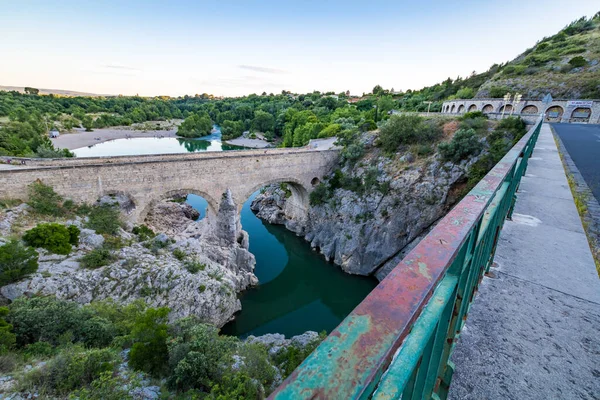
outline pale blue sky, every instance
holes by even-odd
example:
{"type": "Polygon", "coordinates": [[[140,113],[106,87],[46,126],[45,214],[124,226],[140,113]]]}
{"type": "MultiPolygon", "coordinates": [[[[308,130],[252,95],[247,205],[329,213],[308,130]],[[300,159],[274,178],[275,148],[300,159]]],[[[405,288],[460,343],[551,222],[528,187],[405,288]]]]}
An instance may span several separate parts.
{"type": "Polygon", "coordinates": [[[585,15],[590,16],[600,10],[598,0],[562,1],[503,0],[455,1],[353,1],[308,0],[304,1],[243,0],[235,1],[127,1],[123,0],[89,1],[60,1],[0,0],[0,85],[29,86],[110,94],[181,95],[207,92],[217,95],[238,95],[286,90],[297,92],[350,90],[354,95],[370,91],[375,84],[398,90],[417,89],[443,80],[486,70],[493,63],[510,60],[544,36],[553,34],[571,21],[585,15]]]}

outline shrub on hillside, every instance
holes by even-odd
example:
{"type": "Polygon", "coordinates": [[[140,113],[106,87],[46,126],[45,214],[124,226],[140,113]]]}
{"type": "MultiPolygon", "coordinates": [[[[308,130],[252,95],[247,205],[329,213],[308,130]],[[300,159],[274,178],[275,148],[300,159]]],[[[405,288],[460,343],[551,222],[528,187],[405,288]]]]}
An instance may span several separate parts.
{"type": "Polygon", "coordinates": [[[474,97],[475,96],[475,92],[472,88],[468,87],[464,87],[466,88],[462,88],[457,91],[456,96],[459,99],[470,99],[474,97]]]}
{"type": "Polygon", "coordinates": [[[326,184],[321,182],[315,188],[309,195],[309,201],[311,206],[316,206],[321,205],[325,203],[329,197],[328,189],[326,184]]]}
{"type": "Polygon", "coordinates": [[[12,325],[7,322],[6,318],[10,310],[6,307],[0,307],[0,355],[4,354],[9,350],[13,348],[16,342],[16,335],[12,331],[12,325]]]}
{"type": "Polygon", "coordinates": [[[577,56],[568,61],[570,62],[569,63],[573,68],[582,67],[586,66],[588,63],[586,59],[582,56],[577,56]]]}
{"type": "Polygon", "coordinates": [[[20,242],[13,240],[6,244],[0,246],[0,287],[16,281],[29,274],[36,272],[38,268],[38,253],[32,248],[23,246],[20,242]]]}
{"type": "Polygon", "coordinates": [[[140,226],[135,226],[132,231],[132,233],[136,235],[141,242],[146,241],[155,237],[156,235],[148,226],[144,225],[138,225],[140,226]]]}
{"type": "Polygon", "coordinates": [[[489,88],[489,96],[492,98],[502,98],[505,94],[509,92],[509,89],[505,87],[493,86],[489,88]]]}
{"type": "Polygon", "coordinates": [[[89,269],[95,269],[109,264],[116,260],[116,258],[110,250],[105,247],[99,247],[86,254],[79,260],[82,266],[89,269]]]}
{"type": "Polygon", "coordinates": [[[461,116],[459,119],[463,121],[465,120],[481,118],[487,119],[488,118],[486,114],[485,114],[481,111],[469,111],[461,116]]]}
{"type": "Polygon", "coordinates": [[[380,146],[387,152],[395,152],[400,145],[420,143],[427,143],[439,139],[442,132],[440,128],[432,122],[426,121],[421,116],[401,114],[403,115],[392,115],[388,121],[380,128],[379,142],[380,146]]]}
{"type": "Polygon", "coordinates": [[[113,205],[104,204],[92,207],[89,213],[87,227],[96,231],[96,233],[113,235],[117,234],[122,223],[119,209],[113,205]]]}
{"type": "Polygon", "coordinates": [[[96,316],[87,308],[81,307],[76,303],[57,299],[53,297],[38,297],[28,298],[20,297],[13,301],[9,307],[8,323],[12,323],[18,346],[23,346],[40,341],[44,341],[54,345],[59,345],[61,336],[68,334],[74,342],[79,342],[91,347],[100,347],[108,345],[116,334],[115,326],[105,318],[96,316]]]}
{"type": "Polygon", "coordinates": [[[106,372],[113,372],[117,364],[118,357],[115,351],[111,349],[96,349],[86,350],[79,346],[67,347],[55,357],[43,368],[38,368],[29,373],[25,379],[31,384],[44,389],[51,393],[58,394],[67,394],[76,389],[86,386],[106,372]]]}
{"type": "Polygon", "coordinates": [[[32,208],[36,212],[43,215],[50,215],[55,216],[62,215],[63,211],[61,205],[62,197],[54,191],[52,187],[46,185],[39,181],[37,181],[29,185],[29,199],[28,203],[32,208]]]}
{"type": "Polygon", "coordinates": [[[192,324],[188,318],[188,324],[175,330],[175,336],[169,340],[169,363],[174,369],[169,381],[170,386],[179,390],[200,389],[209,391],[214,382],[219,382],[226,371],[230,370],[234,351],[237,347],[238,339],[234,337],[220,336],[216,327],[204,324],[192,324]]]}
{"type": "Polygon", "coordinates": [[[40,224],[26,232],[23,237],[23,240],[29,245],[36,248],[41,247],[53,253],[66,255],[70,253],[73,245],[78,243],[80,231],[77,227],[73,225],[68,226],[56,223],[43,223],[45,224],[40,224]]]}
{"type": "Polygon", "coordinates": [[[456,163],[473,155],[479,154],[483,147],[483,145],[480,141],[476,133],[473,129],[459,129],[450,142],[446,142],[438,144],[438,149],[443,159],[449,161],[456,163]]]}

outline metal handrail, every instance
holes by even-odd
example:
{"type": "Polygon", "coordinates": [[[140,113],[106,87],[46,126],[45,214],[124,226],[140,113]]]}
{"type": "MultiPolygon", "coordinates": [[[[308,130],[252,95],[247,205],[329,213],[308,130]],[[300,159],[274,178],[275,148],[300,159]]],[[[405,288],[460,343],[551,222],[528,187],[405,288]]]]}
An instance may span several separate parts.
{"type": "Polygon", "coordinates": [[[506,218],[511,216],[520,179],[524,174],[542,124],[541,118],[530,130],[502,159],[440,222],[340,324],[294,372],[271,394],[270,399],[404,399],[446,399],[454,367],[449,359],[456,340],[464,324],[469,307],[480,281],[492,262],[499,233],[506,218]]]}

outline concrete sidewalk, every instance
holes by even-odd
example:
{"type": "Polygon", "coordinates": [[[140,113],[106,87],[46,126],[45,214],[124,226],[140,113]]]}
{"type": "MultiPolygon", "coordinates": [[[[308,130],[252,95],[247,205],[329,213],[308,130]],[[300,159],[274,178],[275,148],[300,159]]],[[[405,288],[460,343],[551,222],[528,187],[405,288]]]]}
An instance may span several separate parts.
{"type": "Polygon", "coordinates": [[[498,265],[490,270],[495,277],[485,277],[469,313],[467,320],[452,357],[456,367],[451,386],[449,399],[600,399],[600,283],[584,231],[570,191],[564,170],[549,126],[544,124],[528,167],[527,174],[522,180],[512,221],[506,221],[500,236],[495,261],[498,265]]]}

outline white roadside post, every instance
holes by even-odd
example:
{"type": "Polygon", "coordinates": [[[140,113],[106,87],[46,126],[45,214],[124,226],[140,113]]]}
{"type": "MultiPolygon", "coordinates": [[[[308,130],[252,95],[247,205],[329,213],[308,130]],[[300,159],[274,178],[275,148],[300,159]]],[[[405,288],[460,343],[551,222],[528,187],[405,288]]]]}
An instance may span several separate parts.
{"type": "Polygon", "coordinates": [[[511,93],[509,92],[507,93],[506,93],[503,99],[504,100],[504,104],[502,108],[501,120],[502,119],[503,119],[506,108],[507,103],[510,101],[511,97],[511,93]]]}
{"type": "Polygon", "coordinates": [[[516,93],[514,98],[513,105],[511,109],[511,116],[512,116],[517,106],[520,102],[522,97],[522,95],[518,93],[516,93]]]}
{"type": "Polygon", "coordinates": [[[423,101],[423,103],[428,104],[427,115],[428,117],[430,112],[430,107],[432,103],[432,101],[423,101]]]}

